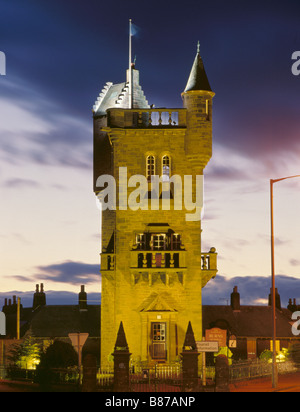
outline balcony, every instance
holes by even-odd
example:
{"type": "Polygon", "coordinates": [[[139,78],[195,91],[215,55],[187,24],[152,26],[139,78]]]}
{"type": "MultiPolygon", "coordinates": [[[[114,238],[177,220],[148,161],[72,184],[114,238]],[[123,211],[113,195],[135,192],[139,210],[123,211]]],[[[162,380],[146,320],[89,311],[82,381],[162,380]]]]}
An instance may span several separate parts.
{"type": "Polygon", "coordinates": [[[130,268],[133,269],[139,269],[140,272],[146,272],[150,269],[166,269],[171,270],[178,271],[178,269],[186,269],[186,251],[182,250],[178,251],[150,251],[135,250],[131,251],[130,268]]]}
{"type": "Polygon", "coordinates": [[[186,109],[169,109],[165,108],[149,109],[125,109],[113,108],[108,110],[108,127],[115,128],[179,128],[186,128],[186,109]]]}
{"type": "MultiPolygon", "coordinates": [[[[149,284],[153,285],[153,279],[154,273],[162,278],[163,283],[169,284],[169,276],[173,273],[183,285],[184,280],[184,275],[187,271],[187,255],[185,250],[171,251],[154,251],[132,250],[130,253],[130,269],[132,273],[132,280],[133,284],[136,284],[140,274],[145,274],[148,278],[149,284]],[[166,273],[168,274],[165,280],[166,273]]],[[[215,248],[211,248],[209,252],[205,253],[201,253],[201,274],[202,288],[206,285],[210,279],[215,278],[217,271],[217,254],[215,248]]],[[[101,274],[107,274],[114,272],[116,267],[116,255],[109,253],[102,253],[101,258],[101,274]]]]}
{"type": "MultiPolygon", "coordinates": [[[[132,250],[130,253],[130,268],[134,269],[138,269],[146,271],[149,269],[165,268],[172,269],[186,269],[186,250],[170,251],[152,251],[132,250]]],[[[202,259],[201,270],[204,272],[211,272],[216,275],[217,271],[217,254],[214,248],[211,248],[209,253],[201,253],[201,261],[202,259]]],[[[101,271],[115,271],[115,254],[107,253],[101,253],[101,271]]]]}
{"type": "Polygon", "coordinates": [[[201,253],[201,257],[202,263],[201,267],[202,277],[201,276],[202,282],[202,287],[206,287],[205,286],[208,282],[210,280],[216,276],[217,272],[217,256],[216,249],[212,247],[208,253],[201,253]]]}
{"type": "Polygon", "coordinates": [[[115,254],[107,253],[102,253],[101,256],[101,272],[114,271],[115,269],[115,254]]]}

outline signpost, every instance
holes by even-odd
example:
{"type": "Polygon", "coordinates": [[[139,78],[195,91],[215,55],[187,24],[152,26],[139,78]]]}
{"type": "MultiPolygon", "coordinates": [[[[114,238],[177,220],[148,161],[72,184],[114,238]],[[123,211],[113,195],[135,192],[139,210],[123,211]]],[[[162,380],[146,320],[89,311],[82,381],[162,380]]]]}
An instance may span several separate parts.
{"type": "Polygon", "coordinates": [[[211,352],[209,353],[214,353],[219,351],[219,342],[217,341],[207,341],[204,337],[201,342],[199,341],[196,342],[198,352],[202,352],[203,354],[202,360],[203,368],[203,375],[202,382],[203,386],[206,386],[206,353],[211,352]]]}
{"type": "Polygon", "coordinates": [[[81,375],[82,355],[82,349],[89,335],[88,333],[69,333],[68,335],[70,339],[75,350],[77,351],[78,355],[78,359],[79,377],[79,382],[81,382],[81,375]]]}
{"type": "Polygon", "coordinates": [[[218,352],[219,350],[219,343],[217,342],[204,341],[200,342],[196,342],[198,352],[205,352],[203,353],[210,352],[218,352]]]}
{"type": "Polygon", "coordinates": [[[211,328],[213,329],[206,330],[205,335],[206,341],[216,341],[218,342],[220,347],[226,347],[227,345],[227,331],[219,328],[211,328]]]}

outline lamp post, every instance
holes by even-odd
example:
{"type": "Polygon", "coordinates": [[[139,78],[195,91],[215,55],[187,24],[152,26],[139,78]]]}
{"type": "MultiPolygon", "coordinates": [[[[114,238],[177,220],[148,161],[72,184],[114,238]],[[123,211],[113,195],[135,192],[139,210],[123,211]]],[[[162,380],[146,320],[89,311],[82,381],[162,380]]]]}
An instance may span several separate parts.
{"type": "Polygon", "coordinates": [[[278,384],[278,374],[276,360],[276,301],[275,278],[275,269],[274,246],[274,228],[273,205],[273,184],[283,180],[300,177],[300,175],[296,175],[294,176],[290,176],[278,179],[270,179],[270,191],[271,209],[270,207],[271,215],[271,261],[272,283],[272,303],[273,325],[273,347],[272,370],[272,384],[273,388],[276,388],[278,384]]]}

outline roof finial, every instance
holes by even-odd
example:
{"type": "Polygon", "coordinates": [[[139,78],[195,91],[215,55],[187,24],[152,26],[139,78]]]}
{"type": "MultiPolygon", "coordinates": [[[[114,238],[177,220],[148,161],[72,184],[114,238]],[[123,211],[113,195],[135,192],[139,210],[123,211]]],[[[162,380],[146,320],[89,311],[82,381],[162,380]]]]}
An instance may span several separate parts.
{"type": "Polygon", "coordinates": [[[197,54],[200,54],[200,41],[198,41],[197,46],[197,54]]]}

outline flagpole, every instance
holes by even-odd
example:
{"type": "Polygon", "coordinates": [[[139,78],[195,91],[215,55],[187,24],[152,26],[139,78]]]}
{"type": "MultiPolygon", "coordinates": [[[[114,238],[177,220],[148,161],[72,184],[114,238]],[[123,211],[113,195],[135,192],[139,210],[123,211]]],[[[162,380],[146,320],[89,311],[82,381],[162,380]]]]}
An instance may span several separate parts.
{"type": "Polygon", "coordinates": [[[132,38],[131,40],[132,34],[132,29],[131,24],[132,26],[132,21],[133,20],[129,19],[129,79],[128,77],[129,85],[129,108],[132,109],[132,38]]]}

